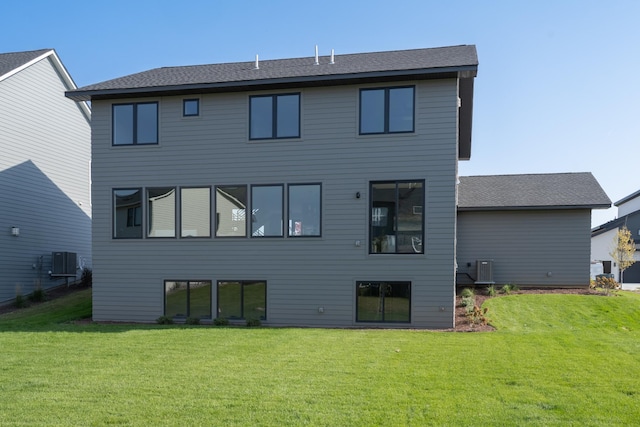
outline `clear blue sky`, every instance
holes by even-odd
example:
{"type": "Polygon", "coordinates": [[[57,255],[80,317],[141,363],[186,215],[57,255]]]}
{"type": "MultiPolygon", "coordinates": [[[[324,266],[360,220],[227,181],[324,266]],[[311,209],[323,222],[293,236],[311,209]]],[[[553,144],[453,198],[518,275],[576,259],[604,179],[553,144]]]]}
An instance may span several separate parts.
{"type": "MultiPolygon", "coordinates": [[[[322,55],[335,48],[336,54],[468,44],[476,44],[480,63],[476,83],[472,159],[461,163],[460,175],[506,174],[591,171],[614,202],[640,189],[640,0],[433,1],[429,0],[359,1],[222,1],[113,0],[109,1],[22,0],[5,2],[0,9],[0,52],[54,48],[79,87],[157,67],[254,60],[256,53],[263,59],[313,56],[316,43],[322,55]]],[[[616,209],[594,211],[593,226],[615,218],[616,209]]]]}

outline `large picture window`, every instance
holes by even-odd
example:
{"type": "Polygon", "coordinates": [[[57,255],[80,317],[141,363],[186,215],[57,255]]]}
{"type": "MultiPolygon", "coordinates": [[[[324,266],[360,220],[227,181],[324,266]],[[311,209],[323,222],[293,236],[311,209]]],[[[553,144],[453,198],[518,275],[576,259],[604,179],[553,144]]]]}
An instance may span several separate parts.
{"type": "Polygon", "coordinates": [[[113,190],[113,237],[125,239],[130,238],[142,238],[142,190],[139,188],[131,189],[119,189],[113,190]]]}
{"type": "Polygon", "coordinates": [[[266,320],[266,282],[262,281],[219,281],[217,284],[217,297],[218,305],[217,316],[228,319],[241,319],[266,320]]]}
{"type": "Polygon", "coordinates": [[[296,93],[294,94],[268,95],[266,96],[254,96],[250,97],[250,139],[254,140],[259,139],[294,138],[300,137],[300,94],[296,93]]]}
{"type": "Polygon", "coordinates": [[[423,225],[423,216],[425,200],[424,195],[424,181],[392,181],[388,182],[371,182],[370,231],[370,253],[423,253],[423,242],[424,238],[423,225]]]}
{"type": "Polygon", "coordinates": [[[112,145],[158,144],[158,102],[151,102],[149,103],[114,104],[112,107],[112,145]]]}
{"type": "Polygon", "coordinates": [[[181,188],[181,237],[211,237],[211,191],[207,186],[202,188],[181,188]]]}
{"type": "Polygon", "coordinates": [[[283,237],[283,185],[257,185],[251,187],[251,237],[283,237]]]}
{"type": "Polygon", "coordinates": [[[246,223],[247,186],[220,186],[216,188],[216,237],[245,237],[247,228],[246,223]]]}
{"type": "Polygon", "coordinates": [[[153,188],[147,190],[147,232],[148,237],[176,237],[176,193],[175,188],[171,187],[165,188],[153,188]]]}
{"type": "Polygon", "coordinates": [[[185,318],[190,317],[204,319],[210,319],[212,311],[212,281],[164,281],[165,293],[165,315],[174,318],[185,318]]]}
{"type": "Polygon", "coordinates": [[[360,94],[360,124],[359,129],[360,134],[374,134],[414,132],[414,97],[415,87],[410,87],[377,88],[373,89],[361,89],[360,94]]]}
{"type": "Polygon", "coordinates": [[[309,236],[321,236],[321,184],[292,184],[288,186],[288,218],[289,226],[288,237],[309,236]]]}
{"type": "Polygon", "coordinates": [[[411,282],[363,282],[356,283],[357,298],[356,317],[357,322],[402,322],[407,323],[411,321],[410,313],[411,299],[411,282]]]}

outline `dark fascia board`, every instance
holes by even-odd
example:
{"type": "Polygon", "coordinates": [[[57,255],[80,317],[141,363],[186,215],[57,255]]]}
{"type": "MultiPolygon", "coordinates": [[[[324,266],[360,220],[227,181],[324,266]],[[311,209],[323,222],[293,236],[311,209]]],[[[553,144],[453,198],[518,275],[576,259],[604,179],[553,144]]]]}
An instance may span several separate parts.
{"type": "Polygon", "coordinates": [[[638,191],[633,193],[614,203],[615,206],[619,206],[639,196],[640,196],[640,190],[638,191]]]}
{"type": "Polygon", "coordinates": [[[458,156],[459,160],[470,160],[471,154],[473,105],[474,79],[473,77],[461,77],[459,80],[459,95],[461,102],[459,112],[459,124],[458,147],[458,156]]]}
{"type": "Polygon", "coordinates": [[[597,209],[606,209],[610,207],[610,205],[604,204],[598,204],[596,205],[567,205],[545,206],[501,206],[489,207],[491,206],[483,207],[458,207],[457,211],[461,212],[480,211],[512,211],[535,210],[574,210],[597,209]]]}
{"type": "Polygon", "coordinates": [[[477,65],[440,68],[376,72],[319,76],[308,76],[258,80],[206,83],[181,85],[94,90],[74,90],[65,92],[65,96],[76,101],[87,101],[91,100],[165,96],[172,95],[184,95],[201,93],[239,92],[261,90],[278,90],[288,88],[371,83],[401,81],[409,79],[418,80],[456,78],[474,78],[477,73],[477,65]]]}

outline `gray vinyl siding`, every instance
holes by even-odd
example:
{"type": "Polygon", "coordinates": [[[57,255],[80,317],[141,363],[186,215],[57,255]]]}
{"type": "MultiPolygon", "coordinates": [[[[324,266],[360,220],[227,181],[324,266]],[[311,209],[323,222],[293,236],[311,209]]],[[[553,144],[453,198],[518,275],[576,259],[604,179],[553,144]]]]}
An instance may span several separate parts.
{"type": "MultiPolygon", "coordinates": [[[[498,285],[513,284],[520,286],[580,286],[585,287],[589,285],[590,258],[590,209],[577,210],[491,211],[458,212],[457,260],[459,273],[467,273],[476,278],[476,260],[494,260],[493,279],[498,285]]],[[[458,275],[462,284],[468,283],[463,275],[458,275]]]]}
{"type": "Polygon", "coordinates": [[[249,95],[284,92],[255,92],[201,95],[199,117],[182,117],[182,96],[144,99],[159,101],[159,144],[155,146],[111,146],[111,104],[118,101],[93,101],[93,164],[94,320],[153,321],[163,314],[163,280],[213,280],[214,288],[212,306],[217,307],[215,287],[217,280],[265,280],[267,284],[267,324],[309,326],[372,326],[355,322],[356,281],[411,281],[411,323],[412,327],[450,328],[454,321],[454,267],[457,106],[457,83],[456,79],[400,83],[416,85],[415,134],[358,136],[359,86],[308,88],[292,91],[301,93],[301,139],[249,141],[249,95]],[[231,238],[112,240],[112,188],[179,186],[183,187],[252,184],[294,184],[298,183],[322,183],[322,237],[285,238],[231,238]],[[425,180],[425,254],[368,254],[369,182],[384,180],[425,180]]]}
{"type": "Polygon", "coordinates": [[[91,266],[90,142],[90,123],[77,104],[64,96],[65,86],[50,59],[46,58],[0,82],[0,272],[0,302],[15,298],[17,285],[23,294],[32,292],[37,280],[44,288],[65,283],[62,281],[49,279],[48,272],[51,268],[51,252],[56,251],[77,252],[80,265],[91,266]],[[20,237],[10,236],[11,226],[20,227],[20,237]]]}

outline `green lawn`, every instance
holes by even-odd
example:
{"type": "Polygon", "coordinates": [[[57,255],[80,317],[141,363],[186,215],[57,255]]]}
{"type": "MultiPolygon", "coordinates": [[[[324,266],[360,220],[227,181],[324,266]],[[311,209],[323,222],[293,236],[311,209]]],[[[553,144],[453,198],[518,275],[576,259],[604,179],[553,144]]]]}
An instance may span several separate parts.
{"type": "Polygon", "coordinates": [[[66,425],[77,426],[130,425],[220,426],[303,425],[338,426],[413,425],[540,425],[635,426],[640,418],[640,295],[623,291],[616,297],[565,295],[512,295],[488,300],[489,316],[498,330],[490,333],[455,333],[422,331],[265,328],[190,326],[70,324],[65,321],[90,314],[90,295],[88,290],[29,309],[0,316],[0,426],[66,425]]]}

